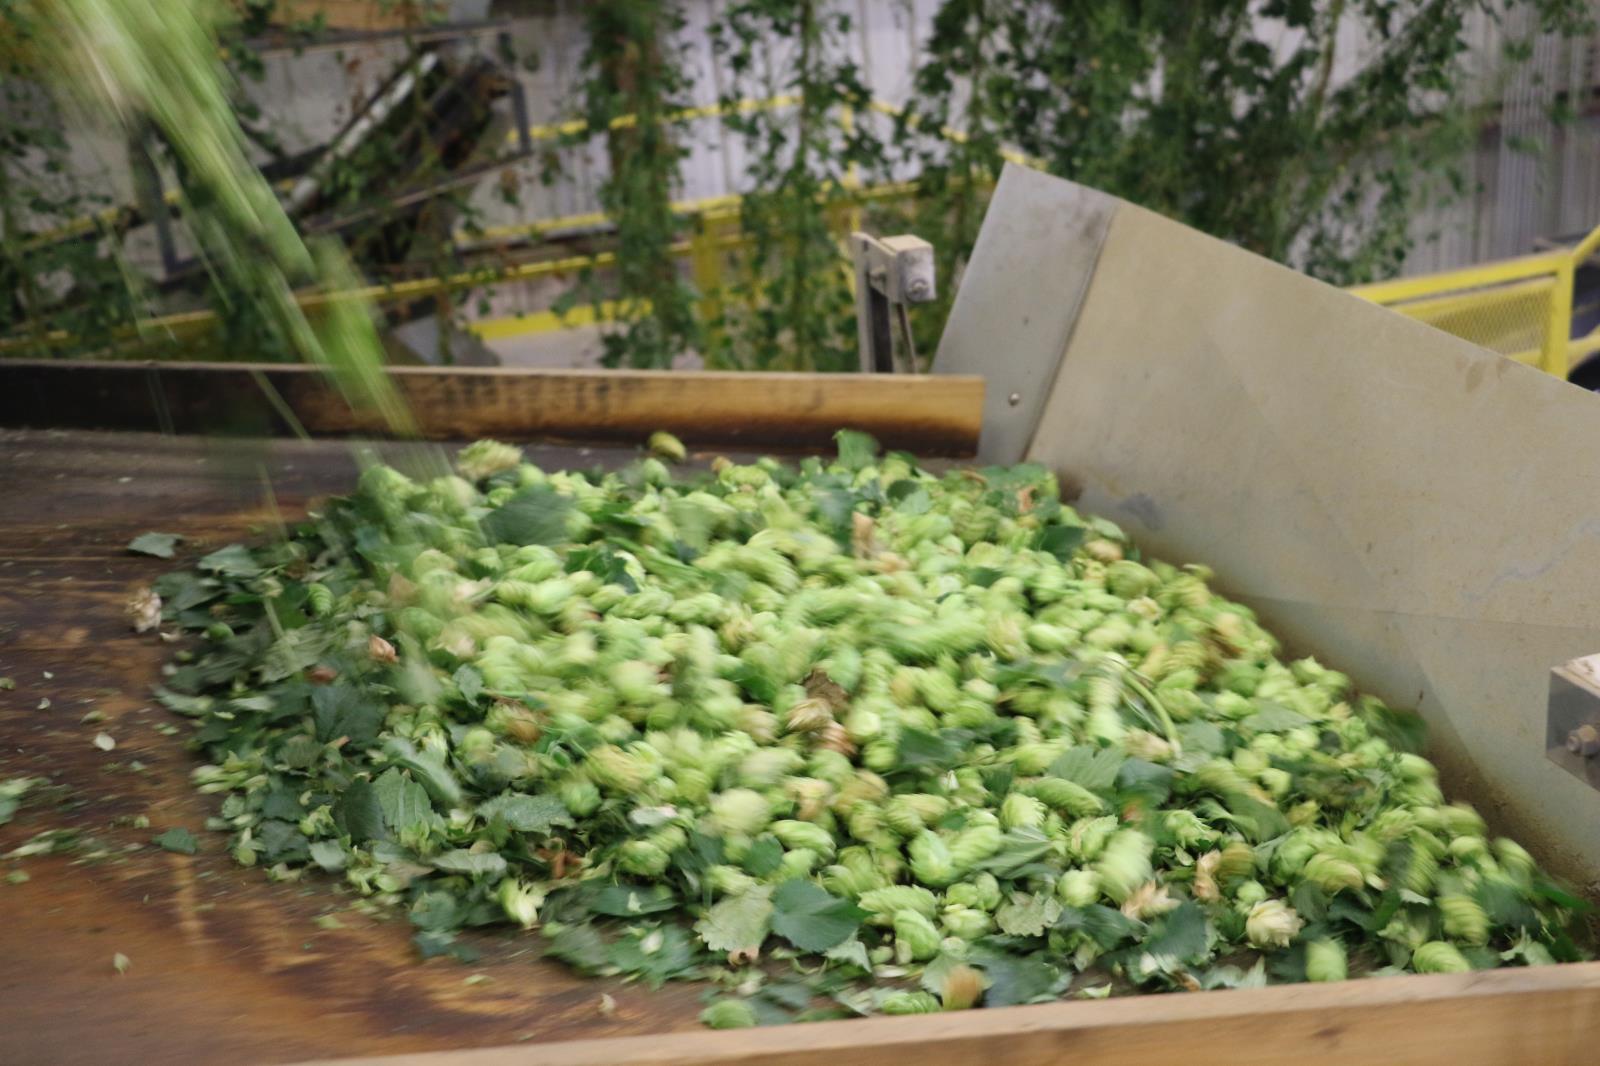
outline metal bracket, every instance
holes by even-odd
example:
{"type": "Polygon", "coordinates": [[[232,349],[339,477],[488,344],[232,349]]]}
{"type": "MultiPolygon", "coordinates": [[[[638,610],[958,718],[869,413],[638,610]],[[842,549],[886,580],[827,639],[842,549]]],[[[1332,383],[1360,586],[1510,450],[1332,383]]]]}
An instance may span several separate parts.
{"type": "Polygon", "coordinates": [[[864,372],[891,372],[914,373],[919,370],[909,320],[908,305],[931,302],[936,296],[933,245],[910,234],[879,239],[860,231],[850,235],[850,246],[856,273],[856,300],[860,369],[864,372]],[[902,345],[897,357],[893,334],[897,327],[902,334],[902,345]]]}
{"type": "Polygon", "coordinates": [[[1548,703],[1546,749],[1549,760],[1600,791],[1600,654],[1577,658],[1552,670],[1548,703]]]}

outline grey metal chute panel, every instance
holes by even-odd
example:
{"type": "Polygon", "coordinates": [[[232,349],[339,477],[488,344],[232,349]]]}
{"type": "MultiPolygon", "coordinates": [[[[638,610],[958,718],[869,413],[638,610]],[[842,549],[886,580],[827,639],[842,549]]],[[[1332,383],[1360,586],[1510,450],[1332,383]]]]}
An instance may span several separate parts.
{"type": "Polygon", "coordinates": [[[1103,193],[1008,163],[1003,171],[960,285],[932,367],[936,373],[982,375],[987,381],[979,457],[988,463],[1018,462],[1025,453],[1051,387],[1063,349],[1093,273],[1101,245],[1119,201],[1103,193]]]}
{"type": "MultiPolygon", "coordinates": [[[[1431,754],[1444,768],[1447,791],[1481,805],[1493,825],[1520,835],[1558,870],[1588,880],[1600,877],[1600,794],[1546,758],[1546,707],[1551,667],[1600,649],[1600,472],[1582,458],[1600,454],[1600,398],[1133,205],[1118,203],[1057,365],[1027,457],[1053,466],[1084,509],[1114,519],[1156,557],[1212,564],[1225,591],[1252,605],[1297,654],[1315,654],[1395,706],[1416,706],[1430,723],[1431,754]]],[[[1034,286],[1024,264],[1013,264],[1011,282],[1034,286]]],[[[990,216],[1009,216],[1003,182],[990,216]]],[[[1006,278],[984,277],[989,292],[1010,292],[1006,278]]]]}

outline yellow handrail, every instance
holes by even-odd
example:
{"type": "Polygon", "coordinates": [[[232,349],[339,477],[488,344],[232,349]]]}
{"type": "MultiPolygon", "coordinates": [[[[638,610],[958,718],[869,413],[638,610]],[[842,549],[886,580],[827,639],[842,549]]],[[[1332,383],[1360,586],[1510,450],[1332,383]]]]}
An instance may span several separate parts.
{"type": "Polygon", "coordinates": [[[1600,248],[1600,225],[1571,247],[1459,269],[1352,287],[1354,294],[1484,345],[1511,337],[1538,337],[1534,348],[1501,352],[1506,356],[1564,378],[1580,360],[1600,350],[1600,329],[1578,338],[1572,338],[1573,287],[1577,269],[1600,248]],[[1493,337],[1485,337],[1485,320],[1498,330],[1493,337]],[[1532,308],[1519,318],[1515,309],[1519,305],[1532,308]],[[1511,315],[1511,321],[1496,320],[1496,315],[1511,315]]]}

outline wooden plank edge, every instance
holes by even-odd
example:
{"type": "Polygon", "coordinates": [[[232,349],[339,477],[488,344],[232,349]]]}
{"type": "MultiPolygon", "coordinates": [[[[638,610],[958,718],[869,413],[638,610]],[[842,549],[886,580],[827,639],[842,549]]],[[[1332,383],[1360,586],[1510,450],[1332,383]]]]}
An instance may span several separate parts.
{"type": "MultiPolygon", "coordinates": [[[[491,367],[395,367],[387,369],[417,419],[420,435],[429,440],[497,439],[640,443],[652,431],[663,428],[696,445],[794,449],[827,448],[838,428],[872,432],[885,446],[930,455],[965,457],[975,454],[981,425],[984,385],[981,377],[690,371],[562,370],[491,367]]],[[[294,432],[281,407],[312,436],[383,436],[385,428],[376,416],[353,410],[318,368],[283,364],[4,360],[0,362],[0,426],[282,436],[294,432]]]]}
{"type": "Polygon", "coordinates": [[[1534,968],[1369,979],[1319,985],[1286,985],[1260,989],[1157,995],[906,1017],[824,1022],[722,1032],[706,1031],[324,1061],[301,1066],[331,1066],[335,1061],[376,1066],[761,1066],[883,1066],[899,1063],[934,1066],[989,1062],[1001,1066],[1168,1066],[1260,1066],[1403,1063],[1409,1066],[1469,1066],[1492,1063],[1540,1066],[1590,1061],[1600,1043],[1600,962],[1534,968]]]}

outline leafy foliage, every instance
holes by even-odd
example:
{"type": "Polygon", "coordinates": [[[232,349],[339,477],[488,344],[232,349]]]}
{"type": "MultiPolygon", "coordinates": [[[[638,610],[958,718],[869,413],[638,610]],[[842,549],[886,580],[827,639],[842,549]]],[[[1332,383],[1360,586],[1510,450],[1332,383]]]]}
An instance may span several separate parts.
{"type": "MultiPolygon", "coordinates": [[[[599,133],[605,137],[610,166],[598,192],[602,208],[616,228],[615,239],[621,251],[613,269],[616,294],[614,321],[619,328],[605,332],[603,361],[607,366],[668,367],[676,356],[697,346],[699,332],[692,292],[680,276],[674,246],[683,225],[671,208],[688,128],[681,115],[690,81],[678,37],[685,20],[677,0],[597,0],[582,7],[588,42],[583,61],[582,111],[586,127],[571,140],[586,140],[599,133]]],[[[605,292],[592,272],[584,289],[593,297],[605,292]]]]}
{"type": "MultiPolygon", "coordinates": [[[[839,434],[839,459],[729,464],[675,483],[653,457],[615,473],[543,472],[505,445],[477,445],[458,456],[458,475],[417,481],[389,467],[368,467],[358,489],[276,543],[222,547],[160,582],[165,622],[205,636],[166,676],[157,697],[192,726],[199,788],[220,795],[231,855],[283,878],[311,866],[408,911],[421,953],[471,956],[465,931],[499,922],[542,931],[551,954],[584,971],[658,982],[700,976],[760,986],[744,966],[798,956],[799,979],[768,983],[736,1020],[812,1017],[817,994],[851,1011],[896,1013],[1056,999],[1082,976],[1087,990],[1213,987],[1259,980],[1339,979],[1348,972],[1520,964],[1582,956],[1568,929],[1580,906],[1510,840],[1490,840],[1474,811],[1444,802],[1431,765],[1381,738],[1395,712],[1352,692],[1349,679],[1311,659],[1283,662],[1271,634],[1188,569],[1139,560],[1120,529],[1061,504],[1049,472],[1036,467],[931,474],[859,434],[839,434]],[[561,516],[545,537],[494,519],[532,500],[561,516]],[[1057,525],[1095,533],[1063,557],[1037,546],[1037,532],[1057,525]],[[883,984],[902,977],[928,990],[911,993],[883,984]]],[[[185,851],[194,836],[170,829],[156,843],[185,851]]]]}
{"type": "Polygon", "coordinates": [[[713,29],[713,45],[732,73],[723,99],[725,128],[739,139],[749,160],[740,221],[750,243],[739,259],[740,280],[727,295],[723,318],[705,354],[710,365],[751,369],[848,370],[858,363],[847,263],[834,232],[857,200],[858,170],[881,159],[882,147],[866,120],[871,97],[848,48],[852,17],[824,0],[734,0],[713,29]],[[766,99],[792,98],[790,106],[741,108],[741,98],[766,99]],[[841,130],[841,117],[847,113],[854,119],[841,130]]]}
{"type": "MultiPolygon", "coordinates": [[[[1482,81],[1469,63],[1469,17],[1501,18],[1503,7],[1478,0],[1337,0],[1255,3],[1245,0],[1158,3],[1118,0],[1085,11],[1034,0],[946,0],[939,7],[897,143],[922,170],[923,200],[918,224],[936,239],[949,278],[971,245],[985,190],[999,172],[1002,146],[1014,147],[1061,176],[1094,186],[1335,283],[1350,284],[1394,273],[1411,244],[1409,225],[1420,207],[1463,192],[1461,162],[1483,120],[1472,108],[1495,99],[1496,80],[1482,81]],[[938,135],[948,128],[959,134],[958,144],[938,135]]],[[[1580,0],[1526,0],[1535,29],[1577,33],[1592,27],[1592,11],[1580,0]]],[[[1526,42],[1509,31],[1508,64],[1525,58],[1526,42]]]]}
{"type": "Polygon", "coordinates": [[[83,336],[86,347],[102,346],[142,313],[144,293],[120,257],[119,219],[100,215],[110,207],[110,198],[74,171],[72,154],[64,133],[62,113],[37,81],[43,22],[30,0],[0,0],[0,295],[0,336],[18,334],[37,343],[25,353],[35,357],[55,354],[48,335],[57,330],[83,336]]]}

